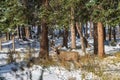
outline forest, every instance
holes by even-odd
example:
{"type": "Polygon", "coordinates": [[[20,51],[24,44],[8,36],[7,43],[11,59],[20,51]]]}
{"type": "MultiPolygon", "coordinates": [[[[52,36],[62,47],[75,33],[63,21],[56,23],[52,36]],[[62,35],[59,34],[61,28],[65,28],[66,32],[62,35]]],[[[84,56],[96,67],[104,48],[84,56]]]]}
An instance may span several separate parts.
{"type": "Polygon", "coordinates": [[[120,0],[0,0],[0,80],[119,80],[120,78],[120,0]]]}

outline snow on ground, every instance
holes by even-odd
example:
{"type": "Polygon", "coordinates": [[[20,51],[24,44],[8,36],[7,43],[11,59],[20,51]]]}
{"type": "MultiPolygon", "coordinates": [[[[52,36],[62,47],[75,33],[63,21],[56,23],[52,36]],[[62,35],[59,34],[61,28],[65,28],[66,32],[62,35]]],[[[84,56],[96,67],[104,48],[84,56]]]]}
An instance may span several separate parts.
{"type": "MultiPolygon", "coordinates": [[[[11,71],[10,68],[14,65],[7,67],[9,66],[6,66],[4,67],[3,71],[0,71],[0,77],[5,77],[6,79],[7,80],[67,80],[73,78],[75,78],[72,80],[82,80],[82,75],[81,70],[73,70],[69,71],[61,67],[55,67],[43,68],[40,66],[34,65],[32,68],[28,69],[24,70],[26,71],[21,71],[19,70],[15,72],[11,71]]],[[[91,80],[93,77],[92,73],[88,73],[86,76],[86,78],[87,80],[91,80]]]]}
{"type": "MultiPolygon", "coordinates": [[[[39,65],[34,65],[34,66],[30,68],[24,67],[24,70],[22,70],[20,69],[21,61],[19,61],[16,65],[15,63],[7,64],[6,59],[7,61],[8,56],[7,52],[11,49],[12,49],[12,42],[11,40],[3,43],[2,44],[3,49],[4,50],[0,51],[0,80],[2,80],[2,78],[5,78],[7,80],[98,80],[100,79],[98,75],[97,77],[94,73],[79,69],[74,69],[68,70],[64,68],[59,66],[43,67],[39,65]]],[[[15,43],[16,51],[20,52],[22,56],[23,55],[27,53],[24,52],[26,52],[30,49],[33,49],[34,47],[34,52],[37,56],[39,52],[39,41],[35,40],[28,39],[28,41],[24,41],[16,39],[15,38],[15,43]]],[[[116,57],[111,57],[111,56],[109,57],[104,59],[100,64],[103,65],[102,69],[103,68],[105,68],[105,70],[104,72],[105,74],[110,73],[115,73],[115,70],[119,70],[120,65],[120,61],[116,62],[117,63],[112,62],[111,58],[116,59],[116,57]],[[105,66],[105,67],[103,66],[105,65],[107,65],[107,67],[105,66]]],[[[120,51],[120,42],[118,42],[116,46],[105,45],[105,50],[106,54],[111,54],[120,51]]],[[[90,43],[91,47],[86,49],[88,53],[91,52],[92,54],[93,50],[93,39],[88,39],[89,43],[90,43]]],[[[55,42],[56,46],[61,45],[62,41],[62,38],[57,39],[56,37],[55,42]]],[[[84,55],[84,53],[79,49],[73,50],[79,52],[80,55],[84,55]]],[[[76,44],[77,42],[77,46],[80,46],[80,39],[77,39],[76,44]]],[[[62,49],[64,50],[68,50],[67,48],[63,47],[62,49]]],[[[120,75],[119,71],[116,75],[120,75]]],[[[72,43],[68,43],[69,47],[71,44],[72,43]]]]}

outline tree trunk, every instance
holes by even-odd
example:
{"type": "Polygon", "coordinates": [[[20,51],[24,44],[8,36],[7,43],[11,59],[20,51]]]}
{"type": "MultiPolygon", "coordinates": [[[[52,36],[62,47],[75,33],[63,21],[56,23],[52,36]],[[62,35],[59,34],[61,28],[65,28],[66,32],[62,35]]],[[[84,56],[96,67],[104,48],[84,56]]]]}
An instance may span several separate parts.
{"type": "Polygon", "coordinates": [[[18,26],[18,33],[19,37],[17,38],[21,39],[21,29],[20,28],[22,27],[18,26]]]}
{"type": "Polygon", "coordinates": [[[19,38],[19,28],[18,30],[19,26],[17,26],[17,38],[19,38]]]}
{"type": "Polygon", "coordinates": [[[6,32],[6,39],[8,42],[9,38],[9,34],[10,33],[6,32]]]}
{"type": "Polygon", "coordinates": [[[41,27],[42,26],[38,25],[37,34],[38,39],[39,37],[39,36],[41,32],[41,27]]]}
{"type": "Polygon", "coordinates": [[[98,34],[97,25],[98,24],[94,23],[94,28],[93,26],[94,30],[94,35],[93,33],[94,37],[94,54],[96,55],[98,52],[98,34]]]}
{"type": "Polygon", "coordinates": [[[119,26],[119,33],[120,31],[120,24],[119,26]]]}
{"type": "Polygon", "coordinates": [[[111,41],[111,26],[109,26],[109,41],[111,41]]]}
{"type": "Polygon", "coordinates": [[[31,34],[32,29],[30,28],[33,26],[30,26],[29,29],[29,38],[32,39],[32,32],[31,34]]]}
{"type": "Polygon", "coordinates": [[[72,49],[76,48],[76,39],[75,30],[75,26],[74,13],[74,9],[75,8],[71,7],[71,47],[72,49]]]}
{"type": "Polygon", "coordinates": [[[75,26],[75,34],[77,38],[80,38],[80,36],[78,32],[77,31],[76,24],[75,26]]]}
{"type": "Polygon", "coordinates": [[[9,32],[8,35],[8,40],[11,40],[11,36],[9,32]]]}
{"type": "Polygon", "coordinates": [[[98,55],[99,57],[103,57],[105,55],[104,48],[104,38],[103,25],[101,22],[98,22],[97,26],[98,28],[98,55]]]}
{"type": "Polygon", "coordinates": [[[85,35],[85,27],[83,23],[82,25],[82,31],[84,37],[85,35]]]}
{"type": "Polygon", "coordinates": [[[92,38],[92,25],[93,25],[92,21],[90,21],[90,38],[92,38]]]}
{"type": "Polygon", "coordinates": [[[85,36],[88,40],[89,35],[88,37],[88,23],[86,21],[86,28],[85,32],[85,36]]]}
{"type": "Polygon", "coordinates": [[[63,47],[64,45],[67,49],[68,48],[68,44],[67,46],[68,40],[68,30],[65,26],[63,36],[63,47]]]}
{"type": "Polygon", "coordinates": [[[13,51],[15,51],[15,37],[16,36],[12,35],[12,41],[13,45],[12,43],[13,51]]]}
{"type": "Polygon", "coordinates": [[[81,43],[81,47],[83,52],[86,53],[86,48],[85,39],[82,33],[82,27],[80,23],[80,26],[78,22],[76,22],[76,27],[78,32],[80,36],[81,43]]]}
{"type": "Polygon", "coordinates": [[[29,31],[29,27],[25,27],[26,37],[28,40],[29,38],[29,33],[30,35],[29,31]]]}
{"type": "Polygon", "coordinates": [[[119,35],[118,35],[120,39],[120,23],[119,25],[119,35]]]}
{"type": "Polygon", "coordinates": [[[47,24],[45,20],[43,20],[42,23],[42,30],[40,42],[40,52],[39,57],[42,58],[47,59],[48,57],[48,47],[49,49],[48,42],[48,29],[47,24]]]}
{"type": "Polygon", "coordinates": [[[0,50],[2,50],[2,40],[0,38],[0,50]]]}
{"type": "Polygon", "coordinates": [[[116,38],[116,34],[115,27],[113,27],[113,36],[115,43],[117,41],[116,38]]]}
{"type": "MultiPolygon", "coordinates": [[[[48,17],[46,16],[45,15],[42,19],[41,26],[42,24],[41,28],[41,32],[40,43],[40,50],[39,57],[43,59],[48,59],[49,55],[49,45],[48,34],[48,30],[47,21],[46,21],[48,17]]],[[[44,5],[45,9],[49,10],[48,9],[48,0],[42,0],[42,4],[44,5]]]]}
{"type": "Polygon", "coordinates": [[[106,41],[106,27],[104,27],[104,41],[106,41]]]}
{"type": "Polygon", "coordinates": [[[25,27],[23,25],[21,28],[22,39],[24,40],[25,36],[26,36],[25,31],[25,27]]]}

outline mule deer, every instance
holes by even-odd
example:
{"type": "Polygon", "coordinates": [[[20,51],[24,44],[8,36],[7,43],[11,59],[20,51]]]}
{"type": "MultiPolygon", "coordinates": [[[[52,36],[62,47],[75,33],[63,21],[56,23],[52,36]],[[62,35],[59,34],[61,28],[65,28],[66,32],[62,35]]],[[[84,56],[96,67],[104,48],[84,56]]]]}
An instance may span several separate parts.
{"type": "Polygon", "coordinates": [[[74,51],[64,51],[59,49],[61,48],[57,47],[56,48],[52,48],[57,55],[58,59],[59,60],[63,62],[66,61],[73,61],[74,64],[76,64],[76,66],[81,67],[81,64],[79,62],[79,53],[74,51]]]}

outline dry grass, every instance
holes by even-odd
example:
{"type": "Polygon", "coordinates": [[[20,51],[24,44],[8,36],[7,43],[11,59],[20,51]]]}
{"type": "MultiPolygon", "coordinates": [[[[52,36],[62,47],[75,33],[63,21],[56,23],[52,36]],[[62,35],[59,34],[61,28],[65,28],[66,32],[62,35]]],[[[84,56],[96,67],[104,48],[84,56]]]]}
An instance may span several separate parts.
{"type": "MultiPolygon", "coordinates": [[[[105,69],[109,69],[107,66],[108,65],[112,65],[110,66],[115,65],[115,67],[117,63],[120,63],[120,52],[118,52],[116,53],[113,55],[108,56],[110,55],[108,55],[103,58],[98,58],[97,56],[91,55],[86,55],[81,57],[80,60],[82,63],[82,67],[83,65],[82,69],[86,71],[91,72],[98,76],[98,78],[99,76],[101,80],[120,80],[120,78],[117,73],[116,75],[110,71],[108,71],[106,72],[110,74],[106,74],[106,73],[105,69]],[[106,62],[104,64],[100,64],[103,62],[106,62]],[[104,67],[105,65],[105,68],[104,67]]],[[[81,76],[84,78],[85,76],[86,75],[81,76]]]]}
{"type": "Polygon", "coordinates": [[[82,70],[83,70],[94,73],[95,75],[99,76],[99,77],[103,75],[103,70],[102,70],[100,65],[99,62],[100,61],[104,59],[102,58],[103,59],[96,57],[98,56],[86,54],[85,56],[80,57],[80,61],[82,62],[82,70]]]}
{"type": "Polygon", "coordinates": [[[39,63],[37,64],[39,64],[46,67],[52,66],[56,66],[57,64],[57,62],[52,60],[53,59],[50,58],[46,59],[39,59],[39,63]]]}
{"type": "Polygon", "coordinates": [[[108,54],[106,57],[107,62],[110,63],[115,64],[120,62],[120,52],[117,52],[109,56],[108,54]],[[115,58],[110,58],[110,56],[113,57],[115,58]],[[108,61],[109,61],[110,62],[108,62],[108,61]]]}
{"type": "Polygon", "coordinates": [[[8,55],[7,63],[8,61],[8,63],[15,62],[16,62],[17,59],[21,59],[20,54],[20,53],[16,51],[11,51],[11,50],[7,53],[8,55]]]}
{"type": "Polygon", "coordinates": [[[30,53],[25,53],[24,55],[24,59],[25,61],[29,60],[32,56],[32,54],[30,53]]]}
{"type": "Polygon", "coordinates": [[[95,55],[89,55],[88,53],[87,55],[83,56],[80,57],[80,59],[78,63],[80,65],[82,66],[80,67],[73,62],[73,61],[59,61],[55,55],[51,57],[53,61],[55,61],[57,63],[58,66],[61,66],[64,67],[65,69],[70,70],[70,69],[79,69],[79,68],[85,69],[85,70],[88,70],[89,72],[95,72],[95,67],[98,68],[98,64],[95,63],[95,58],[97,57],[95,55]],[[97,66],[97,67],[96,66],[97,66]]]}
{"type": "Polygon", "coordinates": [[[6,37],[1,37],[3,38],[0,38],[2,42],[6,42],[6,40],[7,42],[6,37]]]}
{"type": "Polygon", "coordinates": [[[69,77],[68,80],[76,80],[76,78],[74,77],[69,77]]]}
{"type": "Polygon", "coordinates": [[[101,76],[101,80],[120,80],[120,77],[115,75],[111,75],[109,72],[109,74],[105,74],[101,76]]]}
{"type": "Polygon", "coordinates": [[[120,52],[116,52],[118,53],[115,53],[115,56],[118,58],[120,58],[120,52]]]}
{"type": "Polygon", "coordinates": [[[40,59],[39,57],[35,58],[37,57],[34,57],[27,61],[28,64],[27,65],[28,67],[32,67],[34,65],[40,65],[45,67],[56,66],[58,63],[57,62],[52,60],[51,58],[45,59],[40,59]]]}

